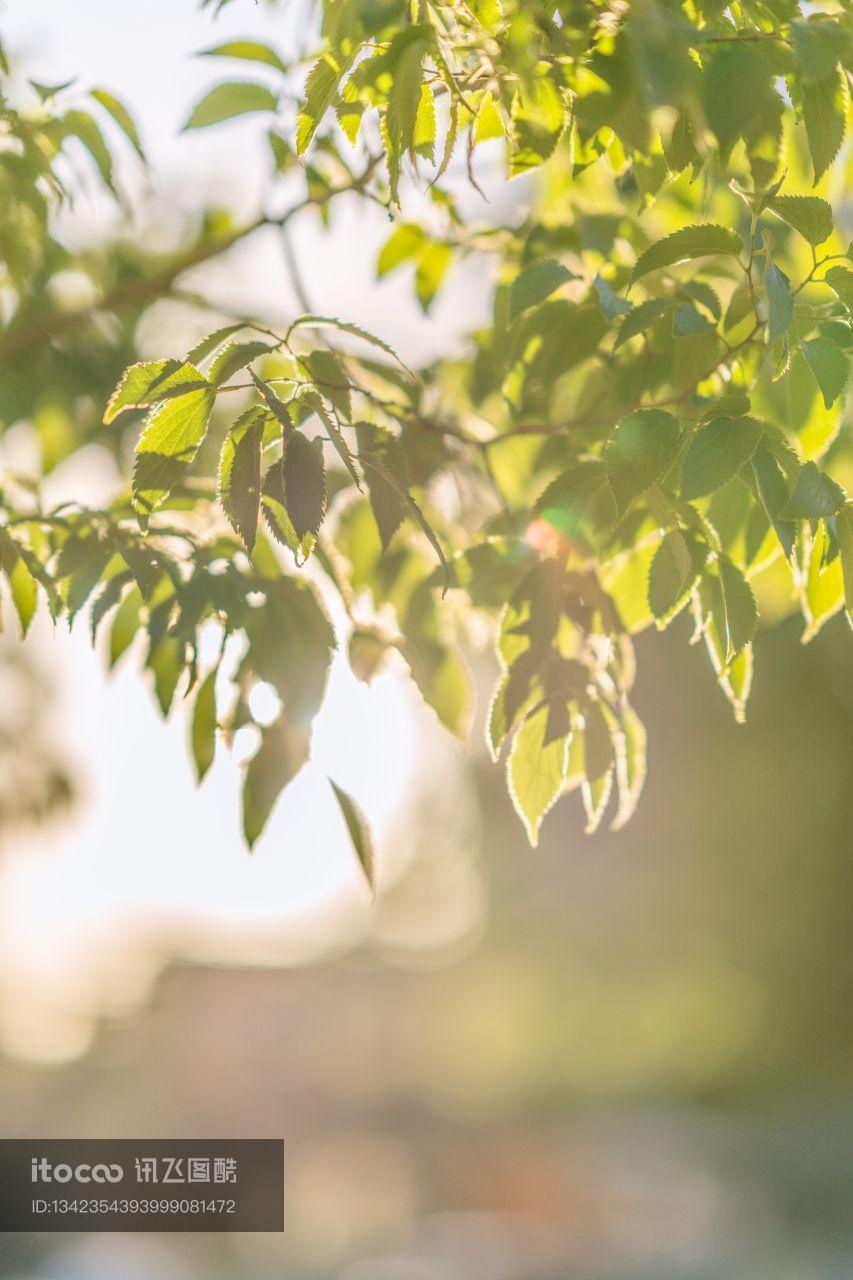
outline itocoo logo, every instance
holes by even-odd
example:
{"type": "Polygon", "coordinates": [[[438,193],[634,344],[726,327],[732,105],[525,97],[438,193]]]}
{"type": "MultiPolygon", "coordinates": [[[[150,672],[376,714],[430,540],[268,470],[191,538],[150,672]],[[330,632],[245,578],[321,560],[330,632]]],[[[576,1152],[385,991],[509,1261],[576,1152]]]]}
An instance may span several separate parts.
{"type": "Polygon", "coordinates": [[[53,1165],[45,1158],[33,1158],[31,1162],[31,1182],[50,1182],[67,1183],[73,1180],[82,1184],[95,1183],[118,1183],[123,1179],[124,1171],[119,1164],[80,1164],[73,1167],[62,1163],[53,1165]]]}

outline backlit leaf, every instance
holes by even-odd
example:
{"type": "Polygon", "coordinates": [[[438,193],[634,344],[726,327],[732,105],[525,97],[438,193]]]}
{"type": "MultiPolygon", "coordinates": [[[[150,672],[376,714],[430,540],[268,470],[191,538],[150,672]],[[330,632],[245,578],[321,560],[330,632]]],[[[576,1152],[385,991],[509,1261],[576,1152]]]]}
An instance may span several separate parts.
{"type": "Polygon", "coordinates": [[[710,493],[730,480],[751,457],[762,436],[763,426],[751,417],[732,418],[719,417],[700,429],[690,442],[682,467],[681,491],[684,498],[693,499],[710,493]]]}
{"type": "Polygon", "coordinates": [[[236,117],[255,112],[274,112],[278,105],[278,98],[267,86],[249,82],[225,82],[214,87],[198,102],[184,126],[188,130],[211,126],[236,117]]]}
{"type": "Polygon", "coordinates": [[[544,705],[530,715],[516,732],[507,763],[508,786],[515,808],[525,827],[531,844],[537,845],[542,820],[559,797],[567,774],[570,742],[572,734],[566,707],[557,703],[544,705]]]}
{"type": "Polygon", "coordinates": [[[375,889],[374,878],[374,851],[368,823],[361,809],[350,795],[330,778],[330,784],[342,814],[359,863],[371,890],[375,889]]]}
{"type": "Polygon", "coordinates": [[[686,261],[713,255],[737,256],[744,246],[739,235],[728,228],[713,223],[682,228],[650,246],[637,260],[631,274],[629,283],[633,284],[651,272],[686,261]]]}

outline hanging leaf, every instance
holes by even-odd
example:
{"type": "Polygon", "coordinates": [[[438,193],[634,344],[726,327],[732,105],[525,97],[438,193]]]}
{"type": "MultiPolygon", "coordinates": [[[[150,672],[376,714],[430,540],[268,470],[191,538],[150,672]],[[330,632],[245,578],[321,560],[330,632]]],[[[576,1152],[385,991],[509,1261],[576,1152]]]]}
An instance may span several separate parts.
{"type": "Polygon", "coordinates": [[[753,639],[758,627],[758,613],[754,595],[741,569],[728,556],[722,555],[718,558],[717,566],[724,610],[727,642],[726,659],[727,664],[753,639]]]}
{"type": "Polygon", "coordinates": [[[7,572],[12,599],[21,627],[22,635],[25,639],[36,611],[38,600],[38,589],[36,581],[22,556],[18,555],[12,567],[7,572]]]}
{"type": "Polygon", "coordinates": [[[707,546],[694,534],[671,529],[665,536],[658,547],[650,568],[648,586],[648,601],[652,613],[659,623],[666,624],[687,604],[690,592],[705,565],[708,555],[707,546]]]}
{"type": "Polygon", "coordinates": [[[342,814],[359,863],[371,890],[375,890],[374,873],[374,851],[368,823],[363,813],[351,796],[330,778],[329,781],[342,814]]]}
{"type": "Polygon", "coordinates": [[[683,498],[691,500],[713,492],[735,476],[744,464],[748,462],[762,437],[763,429],[761,423],[750,417],[745,416],[740,418],[718,417],[701,429],[691,440],[682,465],[681,490],[683,498]]]}
{"type": "Polygon", "coordinates": [[[669,413],[659,410],[645,410],[632,413],[620,423],[606,445],[604,457],[608,480],[620,515],[624,513],[636,497],[644,490],[661,479],[673,461],[679,440],[679,428],[677,420],[669,413]]]}
{"type": "Polygon", "coordinates": [[[283,466],[284,499],[287,512],[298,538],[302,538],[308,533],[316,535],[324,518],[326,507],[326,478],[321,441],[309,442],[301,432],[294,431],[285,443],[283,466]]]}
{"type": "Polygon", "coordinates": [[[515,735],[507,763],[507,777],[511,798],[533,846],[537,845],[542,820],[559,797],[567,775],[569,752],[572,734],[567,709],[563,703],[545,704],[528,716],[515,735]]]}
{"type": "Polygon", "coordinates": [[[817,383],[824,401],[825,406],[828,410],[843,393],[847,383],[850,362],[848,354],[832,341],[821,336],[801,341],[801,349],[806,362],[817,383]]]}
{"type": "Polygon", "coordinates": [[[843,75],[838,69],[821,79],[803,86],[802,109],[814,174],[814,185],[816,185],[838,155],[844,137],[847,105],[846,83],[843,75]]]}
{"type": "Polygon", "coordinates": [[[269,818],[271,811],[283,789],[298,773],[308,758],[309,738],[305,730],[290,724],[282,717],[271,726],[264,729],[260,748],[248,765],[243,786],[243,831],[249,850],[253,849],[269,818]]]}
{"type": "Polygon", "coordinates": [[[165,402],[151,413],[136,447],[133,481],[134,504],[141,513],[149,513],[164,501],[171,491],[184,477],[204,438],[215,400],[215,390],[206,386],[165,402]]]}
{"type": "Polygon", "coordinates": [[[768,334],[771,344],[786,334],[792,322],[794,310],[789,278],[774,264],[770,263],[765,271],[763,283],[768,307],[768,334]]]}
{"type": "Polygon", "coordinates": [[[789,498],[779,514],[781,520],[816,519],[834,516],[845,504],[845,493],[841,486],[820,470],[812,460],[803,465],[789,498]]]}
{"type": "Polygon", "coordinates": [[[517,94],[511,110],[512,131],[510,141],[510,176],[516,176],[539,166],[552,155],[563,132],[566,122],[566,108],[559,90],[545,68],[540,70],[533,82],[517,94]]]}
{"type": "Polygon", "coordinates": [[[397,204],[402,161],[406,152],[414,149],[419,109],[421,104],[422,68],[424,57],[432,46],[434,38],[432,28],[426,24],[415,24],[394,36],[384,57],[392,80],[384,115],[384,129],[387,141],[387,151],[392,200],[397,204]]]}
{"type": "Polygon", "coordinates": [[[817,247],[831,236],[834,228],[832,208],[825,200],[811,196],[784,196],[778,195],[770,202],[769,207],[790,226],[800,233],[813,247],[817,247]]]}
{"type": "Polygon", "coordinates": [[[218,668],[215,668],[207,675],[198,688],[194,703],[191,724],[191,750],[196,769],[197,782],[201,783],[213,762],[215,755],[217,716],[215,687],[218,668]]]}
{"type": "Polygon", "coordinates": [[[351,61],[329,51],[320,58],[311,69],[306,81],[304,103],[297,118],[296,145],[297,155],[302,157],[310,145],[322,120],[335,99],[342,79],[351,61]]]}
{"type": "Polygon", "coordinates": [[[616,813],[611,824],[612,831],[619,831],[626,825],[635,811],[645,782],[647,767],[647,735],[645,727],[636,712],[629,706],[625,706],[621,716],[621,731],[614,739],[618,801],[616,813]]]}
{"type": "Polygon", "coordinates": [[[121,101],[105,90],[101,89],[93,89],[91,95],[109,115],[122,131],[142,160],[147,162],[136,125],[130,113],[121,101]]]}
{"type": "Polygon", "coordinates": [[[847,502],[838,514],[835,524],[835,528],[843,574],[846,611],[851,625],[853,625],[853,504],[847,502]]]}
{"type": "Polygon", "coordinates": [[[237,419],[226,436],[220,455],[218,483],[218,496],[229,522],[251,552],[256,539],[261,493],[261,459],[264,426],[268,418],[267,410],[259,406],[253,406],[237,419]]]}

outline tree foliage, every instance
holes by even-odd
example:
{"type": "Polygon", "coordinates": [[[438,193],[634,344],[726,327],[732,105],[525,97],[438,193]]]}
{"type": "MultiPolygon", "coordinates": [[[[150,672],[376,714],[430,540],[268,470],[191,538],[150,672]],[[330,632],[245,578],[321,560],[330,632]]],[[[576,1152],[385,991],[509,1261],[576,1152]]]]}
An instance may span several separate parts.
{"type": "MultiPolygon", "coordinates": [[[[545,814],[566,791],[579,789],[590,832],[608,815],[616,828],[630,819],[645,780],[645,730],[630,700],[635,673],[632,636],[686,613],[738,721],[745,715],[759,625],[799,609],[808,639],[835,613],[853,614],[853,508],[842,484],[853,468],[843,417],[851,347],[853,257],[833,211],[849,165],[844,143],[853,57],[853,22],[845,6],[659,0],[596,4],[534,0],[323,0],[304,63],[248,38],[205,50],[232,70],[190,112],[187,131],[249,115],[270,141],[270,190],[301,191],[285,213],[239,226],[209,211],[183,254],[159,262],[121,241],[75,256],[57,238],[53,214],[68,196],[64,162],[90,160],[101,184],[114,188],[112,146],[142,148],[128,110],[109,93],[33,87],[20,106],[6,83],[0,103],[0,265],[8,320],[0,334],[0,419],[33,424],[43,471],[93,439],[116,451],[136,441],[129,485],[106,510],[42,507],[38,483],[3,477],[3,567],[24,631],[40,598],[55,617],[89,611],[92,633],[108,629],[110,663],[139,635],[162,714],[190,699],[191,744],[199,780],[211,765],[216,740],[253,721],[249,694],[259,681],[274,686],[282,706],[244,774],[244,835],[253,844],[280,792],[305,761],[336,643],[327,605],[334,598],[349,618],[348,657],[357,676],[368,680],[396,650],[444,726],[464,738],[473,712],[465,659],[474,614],[489,619],[500,670],[485,722],[491,755],[505,754],[509,792],[533,844],[545,814]],[[175,289],[183,272],[265,226],[276,226],[289,262],[288,226],[295,217],[329,219],[342,197],[386,208],[392,222],[376,266],[377,278],[404,271],[426,313],[463,262],[477,262],[495,283],[490,322],[469,335],[465,351],[409,370],[384,338],[310,308],[279,330],[261,317],[233,316],[191,351],[135,360],[135,326],[147,306],[175,289]],[[505,219],[477,196],[489,166],[521,184],[505,219]],[[94,300],[59,308],[55,282],[71,268],[87,276],[94,300]],[[219,627],[219,659],[200,662],[200,633],[219,627]]],[[[355,800],[332,784],[363,867],[372,876],[371,839],[355,800]]],[[[302,296],[310,262],[294,278],[302,296]]]]}

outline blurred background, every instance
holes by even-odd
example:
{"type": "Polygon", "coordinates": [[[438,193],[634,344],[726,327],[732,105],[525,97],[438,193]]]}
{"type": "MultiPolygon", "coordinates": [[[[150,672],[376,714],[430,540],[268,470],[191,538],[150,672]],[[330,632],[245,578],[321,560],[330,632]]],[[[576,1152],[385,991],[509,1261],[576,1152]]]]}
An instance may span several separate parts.
{"type": "MultiPolygon", "coordinates": [[[[804,648],[795,619],[761,636],[748,725],[736,727],[702,654],[688,646],[688,620],[639,641],[637,708],[649,727],[650,775],[638,813],[623,834],[586,837],[576,796],[548,817],[540,849],[531,852],[475,724],[470,757],[447,737],[396,667],[364,688],[340,664],[318,723],[312,762],[284,797],[251,860],[239,841],[237,762],[221,752],[202,790],[194,791],[182,716],[162,724],[131,652],[109,680],[81,622],[70,635],[39,617],[25,651],[10,625],[0,638],[0,1129],[4,1136],[274,1136],[286,1139],[286,1227],[283,1235],[0,1236],[0,1275],[11,1280],[646,1280],[845,1280],[853,1274],[853,865],[853,650],[840,617],[804,648]],[[379,835],[379,894],[373,904],[361,883],[324,779],[330,772],[358,797],[379,835]]],[[[135,112],[156,167],[153,206],[164,245],[180,234],[184,212],[207,200],[250,217],[264,184],[266,155],[248,120],[190,139],[177,134],[191,104],[216,75],[196,50],[237,35],[294,47],[308,13],[305,3],[267,9],[239,0],[212,23],[191,0],[148,0],[144,9],[114,0],[78,0],[71,23],[66,0],[7,0],[0,10],[4,41],[27,74],[49,84],[72,75],[119,90],[135,112]]],[[[371,267],[388,226],[381,212],[343,207],[328,232],[298,224],[293,245],[323,310],[361,321],[422,362],[486,313],[490,282],[463,270],[427,320],[410,306],[405,283],[375,283],[371,267]]],[[[191,281],[209,299],[278,318],[297,306],[278,246],[261,235],[191,281]]],[[[114,458],[95,444],[52,472],[52,492],[97,500],[117,483],[114,458]]],[[[143,353],[162,354],[204,321],[172,302],[150,309],[137,340],[143,353]]],[[[72,245],[109,234],[123,216],[83,190],[61,231],[72,245]]],[[[27,435],[17,428],[2,439],[3,463],[26,456],[27,435]]],[[[473,667],[481,708],[495,673],[482,656],[473,667]]],[[[120,176],[131,198],[143,184],[130,165],[120,176]]]]}

